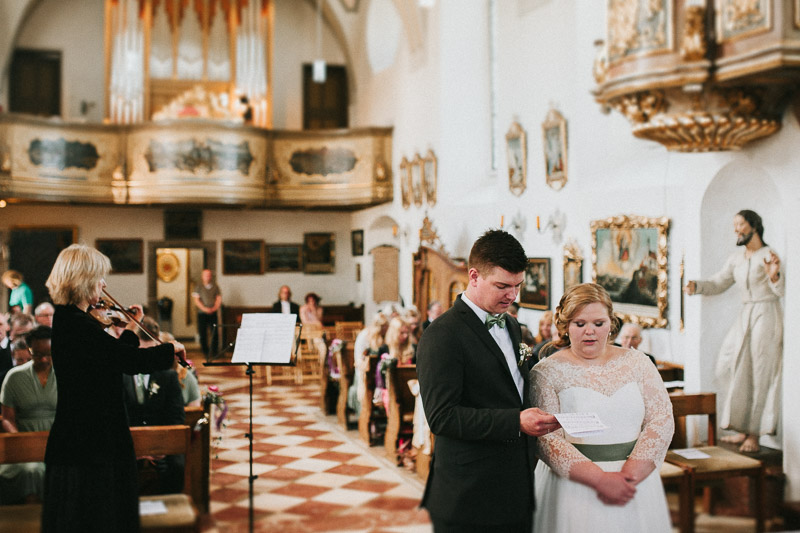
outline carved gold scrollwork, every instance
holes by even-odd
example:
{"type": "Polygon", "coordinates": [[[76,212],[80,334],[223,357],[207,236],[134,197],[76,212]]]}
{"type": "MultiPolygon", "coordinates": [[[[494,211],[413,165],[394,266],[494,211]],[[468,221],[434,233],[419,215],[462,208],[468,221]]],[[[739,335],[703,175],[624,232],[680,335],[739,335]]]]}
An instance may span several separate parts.
{"type": "Polygon", "coordinates": [[[628,95],[615,99],[610,102],[612,107],[623,114],[630,121],[634,123],[646,123],[656,114],[666,111],[668,104],[662,91],[644,91],[637,93],[628,95]]]}

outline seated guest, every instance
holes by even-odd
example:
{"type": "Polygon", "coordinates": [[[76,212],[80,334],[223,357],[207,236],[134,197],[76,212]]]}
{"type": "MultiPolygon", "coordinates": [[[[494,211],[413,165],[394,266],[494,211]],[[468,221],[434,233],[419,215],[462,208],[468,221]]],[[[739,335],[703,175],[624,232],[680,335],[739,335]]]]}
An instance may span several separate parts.
{"type": "Polygon", "coordinates": [[[365,394],[363,377],[369,366],[369,357],[378,355],[379,349],[384,343],[384,337],[388,328],[389,320],[382,312],[378,312],[374,317],[371,323],[358,334],[354,342],[354,380],[348,392],[348,407],[358,414],[364,401],[365,394]]]}
{"type": "MultiPolygon", "coordinates": [[[[173,368],[177,373],[185,406],[200,406],[201,402],[201,398],[198,381],[195,372],[194,368],[191,369],[181,366],[176,358],[173,368]]],[[[163,342],[170,342],[176,340],[171,333],[162,331],[159,335],[159,339],[163,342]]]]}
{"type": "Polygon", "coordinates": [[[540,361],[555,353],[558,349],[554,343],[560,339],[555,323],[551,323],[550,339],[545,339],[535,345],[533,349],[533,357],[536,361],[540,361]]]}
{"type": "MultiPolygon", "coordinates": [[[[8,374],[0,392],[0,401],[3,419],[2,427],[5,432],[12,433],[34,431],[49,431],[55,417],[57,398],[57,382],[51,360],[51,328],[41,325],[27,334],[27,343],[30,347],[31,360],[12,369],[8,374]]],[[[36,501],[42,501],[45,469],[44,463],[20,463],[18,464],[0,465],[0,504],[11,504],[36,501]]]]}
{"type": "Polygon", "coordinates": [[[416,364],[416,345],[411,342],[408,324],[400,318],[392,318],[385,336],[385,344],[379,350],[381,360],[376,373],[376,385],[373,402],[377,404],[383,404],[388,409],[388,392],[386,388],[386,371],[389,365],[395,364],[400,365],[411,365],[416,364]]]}
{"type": "Polygon", "coordinates": [[[26,338],[22,337],[23,338],[17,338],[13,343],[11,347],[13,363],[15,367],[19,366],[31,360],[31,355],[26,338]]]}
{"type": "Polygon", "coordinates": [[[412,343],[416,345],[422,333],[422,329],[420,321],[420,312],[414,307],[410,307],[405,312],[402,317],[409,327],[409,335],[412,343]]]}
{"type": "MultiPolygon", "coordinates": [[[[178,425],[185,423],[184,402],[176,370],[168,369],[149,374],[123,375],[123,393],[130,426],[178,425]]],[[[160,494],[177,493],[182,492],[183,488],[185,459],[183,455],[170,455],[170,456],[146,459],[155,468],[158,479],[158,486],[154,491],[160,494]]],[[[146,348],[158,345],[160,343],[149,338],[140,328],[137,332],[140,348],[146,348]]],[[[144,317],[142,323],[149,331],[157,336],[160,333],[158,323],[150,317],[144,317]]],[[[147,463],[140,460],[140,471],[147,468],[147,463]]]]}
{"type": "Polygon", "coordinates": [[[552,328],[553,322],[553,311],[545,311],[540,318],[538,326],[538,333],[535,338],[535,345],[552,339],[554,329],[552,328]]]}
{"type": "Polygon", "coordinates": [[[427,319],[423,322],[422,327],[423,331],[434,320],[443,313],[443,306],[438,300],[434,300],[429,303],[427,310],[427,319]]]}
{"type": "Polygon", "coordinates": [[[275,302],[272,307],[272,313],[294,314],[298,316],[300,307],[296,303],[291,301],[291,290],[286,284],[280,287],[278,295],[278,301],[275,302]]]}
{"type": "Polygon", "coordinates": [[[23,339],[26,334],[34,328],[35,322],[32,316],[24,313],[16,313],[10,318],[9,345],[6,354],[0,354],[0,382],[1,384],[7,372],[15,366],[12,350],[13,343],[19,339],[23,339]]]}
{"type": "Polygon", "coordinates": [[[0,313],[0,384],[2,383],[2,379],[7,371],[13,367],[13,361],[11,353],[11,344],[9,335],[10,329],[8,316],[4,313],[0,313]]]}
{"type": "Polygon", "coordinates": [[[35,321],[39,324],[47,326],[52,328],[52,322],[55,309],[51,303],[47,302],[43,302],[36,307],[34,313],[35,321]]]}
{"type": "MultiPolygon", "coordinates": [[[[638,349],[638,348],[642,341],[642,329],[638,324],[630,323],[625,323],[620,329],[618,336],[616,337],[615,344],[624,348],[629,348],[638,349]]],[[[649,357],[655,365],[656,361],[655,357],[648,353],[642,352],[649,357]]]]}
{"type": "Polygon", "coordinates": [[[27,314],[31,313],[33,309],[33,294],[29,286],[24,282],[24,278],[22,274],[15,270],[8,270],[2,274],[2,283],[11,290],[9,298],[9,304],[12,314],[20,312],[27,314]]]}
{"type": "Polygon", "coordinates": [[[315,293],[312,292],[305,295],[305,304],[299,308],[299,314],[302,324],[322,324],[323,309],[319,304],[321,297],[315,293]]]}
{"type": "Polygon", "coordinates": [[[509,307],[507,313],[511,316],[515,318],[519,323],[521,331],[521,338],[522,342],[526,344],[532,348],[536,344],[535,339],[533,335],[527,325],[519,321],[518,315],[519,307],[520,307],[517,302],[513,302],[509,307]]]}

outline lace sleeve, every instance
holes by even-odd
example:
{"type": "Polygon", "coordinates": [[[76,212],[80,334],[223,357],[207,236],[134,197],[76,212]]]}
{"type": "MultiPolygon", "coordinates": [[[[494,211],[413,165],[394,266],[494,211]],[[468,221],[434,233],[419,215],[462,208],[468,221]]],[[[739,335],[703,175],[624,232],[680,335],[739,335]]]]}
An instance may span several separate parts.
{"type": "MultiPolygon", "coordinates": [[[[537,438],[537,448],[539,457],[559,476],[568,478],[570,470],[574,464],[590,461],[565,439],[563,430],[559,430],[537,438]]],[[[560,413],[560,404],[558,395],[553,384],[548,377],[546,371],[546,365],[541,364],[534,367],[532,377],[534,381],[535,399],[535,406],[548,413],[560,413]]]]}
{"type": "Polygon", "coordinates": [[[674,421],[672,411],[672,404],[663,382],[656,368],[647,357],[638,357],[636,373],[639,377],[638,381],[645,406],[645,414],[641,432],[630,458],[638,460],[648,460],[653,462],[656,468],[659,468],[664,459],[674,432],[674,421]]]}

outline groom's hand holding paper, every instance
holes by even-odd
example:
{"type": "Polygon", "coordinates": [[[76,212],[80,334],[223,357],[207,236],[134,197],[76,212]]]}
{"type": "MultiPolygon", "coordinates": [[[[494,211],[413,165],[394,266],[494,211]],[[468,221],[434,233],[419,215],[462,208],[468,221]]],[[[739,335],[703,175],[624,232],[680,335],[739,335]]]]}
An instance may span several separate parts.
{"type": "Polygon", "coordinates": [[[574,437],[582,437],[601,434],[608,428],[600,419],[596,413],[555,413],[555,417],[561,425],[565,432],[574,437]]]}
{"type": "Polygon", "coordinates": [[[529,408],[520,412],[520,430],[525,434],[538,437],[554,431],[560,427],[558,422],[554,416],[543,411],[538,408],[529,408]]]}

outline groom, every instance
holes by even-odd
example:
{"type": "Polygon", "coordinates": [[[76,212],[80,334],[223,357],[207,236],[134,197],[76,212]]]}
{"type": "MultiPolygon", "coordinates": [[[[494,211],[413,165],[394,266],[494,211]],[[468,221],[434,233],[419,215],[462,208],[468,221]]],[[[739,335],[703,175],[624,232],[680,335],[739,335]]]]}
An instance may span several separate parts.
{"type": "Polygon", "coordinates": [[[454,306],[425,329],[417,349],[417,370],[425,413],[435,440],[432,463],[421,505],[429,510],[435,532],[530,532],[533,509],[533,475],[532,444],[527,435],[539,436],[559,428],[555,417],[529,406],[527,385],[528,363],[520,361],[520,327],[516,320],[504,313],[515,299],[524,280],[527,257],[520,243],[511,235],[501,230],[489,230],[474,243],[469,257],[468,288],[455,301],[454,306]]]}

